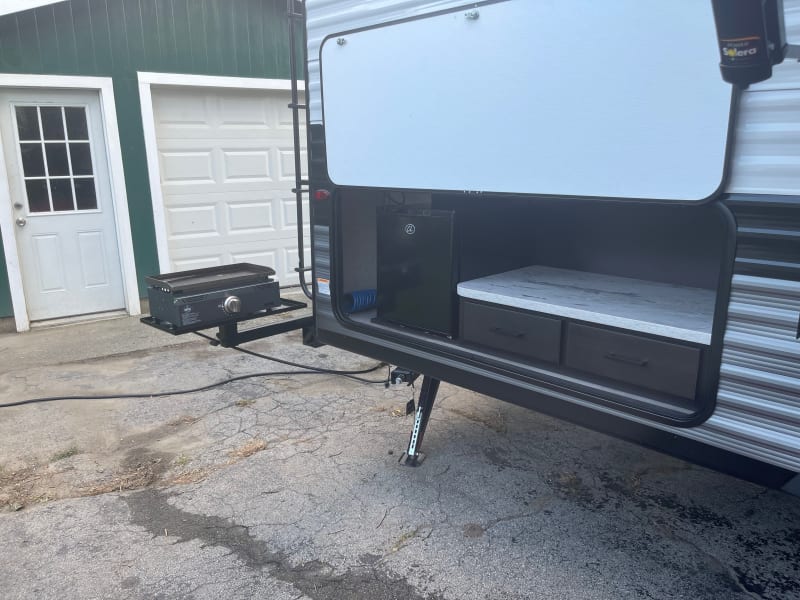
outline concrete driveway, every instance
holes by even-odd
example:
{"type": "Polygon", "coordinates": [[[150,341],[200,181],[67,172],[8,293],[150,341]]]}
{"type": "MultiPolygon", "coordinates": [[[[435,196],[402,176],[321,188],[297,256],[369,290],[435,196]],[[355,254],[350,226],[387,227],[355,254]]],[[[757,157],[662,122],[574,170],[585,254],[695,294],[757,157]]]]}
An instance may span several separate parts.
{"type": "MultiPolygon", "coordinates": [[[[399,600],[448,599],[800,598],[800,499],[745,483],[513,406],[445,384],[425,439],[427,461],[417,470],[397,465],[412,423],[401,415],[410,390],[365,384],[339,377],[294,375],[252,379],[190,395],[132,400],[70,401],[0,410],[0,595],[4,598],[225,598],[399,600]]],[[[5,401],[50,395],[146,392],[195,387],[236,375],[287,368],[210,345],[196,337],[173,338],[140,326],[134,318],[0,336],[0,395],[5,401]]],[[[362,368],[374,362],[330,348],[303,348],[298,334],[287,334],[246,347],[292,360],[335,368],[362,368]]],[[[367,377],[385,378],[385,369],[367,377]]]]}

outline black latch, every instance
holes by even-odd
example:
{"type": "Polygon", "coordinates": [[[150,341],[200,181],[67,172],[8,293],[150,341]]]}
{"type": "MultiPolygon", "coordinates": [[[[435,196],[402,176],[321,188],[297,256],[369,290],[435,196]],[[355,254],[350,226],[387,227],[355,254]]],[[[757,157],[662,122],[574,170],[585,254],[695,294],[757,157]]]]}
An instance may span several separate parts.
{"type": "Polygon", "coordinates": [[[396,385],[402,383],[409,385],[413,384],[419,376],[420,374],[407,369],[398,367],[391,371],[391,382],[396,385]]]}
{"type": "MultiPolygon", "coordinates": [[[[396,385],[404,383],[408,386],[412,386],[420,374],[407,369],[398,367],[391,371],[390,377],[391,383],[396,385]]],[[[413,414],[416,408],[415,405],[414,392],[412,388],[412,398],[407,402],[405,411],[407,415],[413,414]]]]}

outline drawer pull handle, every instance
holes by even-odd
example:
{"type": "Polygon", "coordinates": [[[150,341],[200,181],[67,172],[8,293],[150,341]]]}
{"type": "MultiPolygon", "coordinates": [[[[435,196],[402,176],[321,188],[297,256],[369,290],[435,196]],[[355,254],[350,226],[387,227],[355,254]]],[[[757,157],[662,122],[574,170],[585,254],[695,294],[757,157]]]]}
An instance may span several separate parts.
{"type": "Polygon", "coordinates": [[[648,359],[644,359],[633,357],[623,355],[615,353],[605,353],[605,358],[619,362],[630,364],[638,366],[643,367],[647,366],[649,362],[648,359]]]}
{"type": "Polygon", "coordinates": [[[509,337],[517,339],[521,339],[525,337],[525,333],[521,332],[515,332],[499,327],[493,327],[490,331],[494,333],[502,336],[509,337]]]}

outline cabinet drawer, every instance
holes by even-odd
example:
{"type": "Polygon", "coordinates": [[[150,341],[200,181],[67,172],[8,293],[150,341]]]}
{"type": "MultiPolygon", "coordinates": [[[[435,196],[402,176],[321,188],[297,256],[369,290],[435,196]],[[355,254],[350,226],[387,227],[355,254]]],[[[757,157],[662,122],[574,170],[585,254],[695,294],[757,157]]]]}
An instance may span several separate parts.
{"type": "Polygon", "coordinates": [[[619,333],[585,325],[570,323],[567,330],[565,361],[566,366],[586,372],[684,398],[694,399],[695,395],[701,354],[700,349],[679,344],[655,340],[634,335],[619,333]]]}
{"type": "Polygon", "coordinates": [[[499,307],[480,304],[468,301],[462,301],[460,315],[461,337],[463,341],[499,350],[503,352],[558,364],[560,353],[561,329],[561,320],[499,307]]]}

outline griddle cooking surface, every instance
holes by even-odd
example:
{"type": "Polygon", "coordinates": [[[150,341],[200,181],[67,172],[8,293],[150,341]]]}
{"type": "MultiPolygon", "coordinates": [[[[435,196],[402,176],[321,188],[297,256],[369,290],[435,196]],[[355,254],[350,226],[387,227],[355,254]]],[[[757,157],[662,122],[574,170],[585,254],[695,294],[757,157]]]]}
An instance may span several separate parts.
{"type": "Polygon", "coordinates": [[[268,281],[276,272],[269,267],[247,263],[228,265],[158,275],[146,278],[146,283],[174,292],[192,292],[197,293],[208,292],[240,285],[254,284],[268,281]]]}

